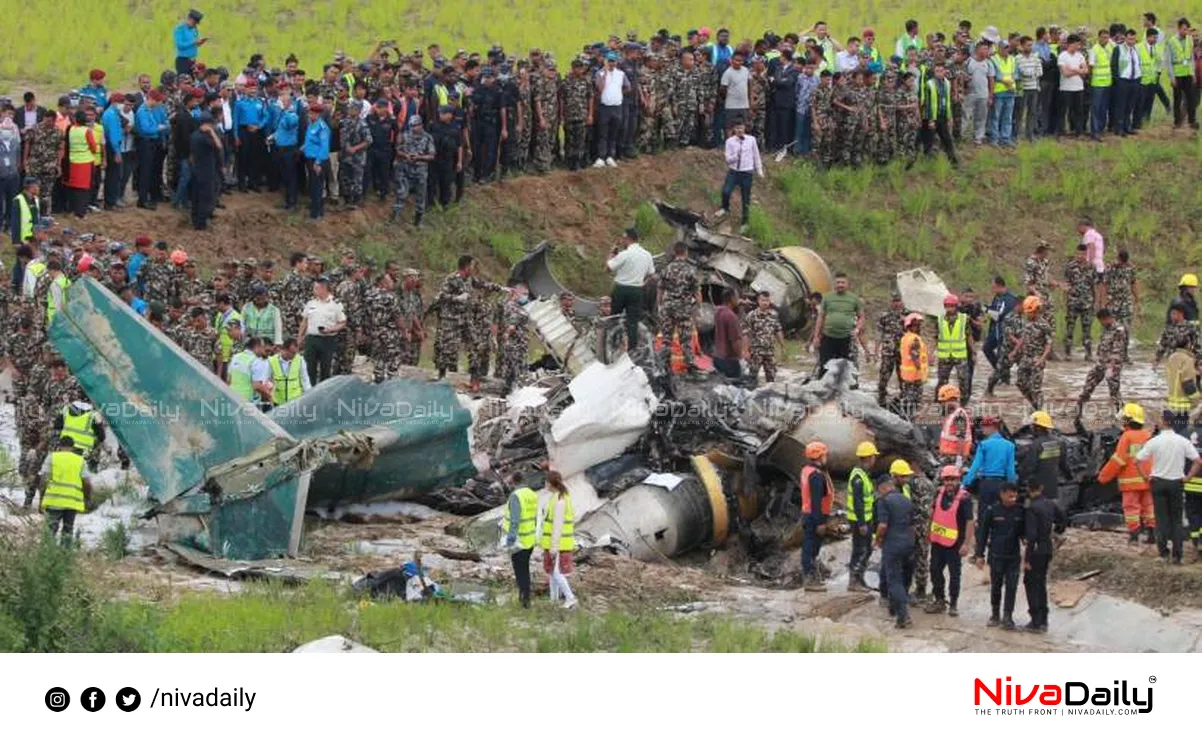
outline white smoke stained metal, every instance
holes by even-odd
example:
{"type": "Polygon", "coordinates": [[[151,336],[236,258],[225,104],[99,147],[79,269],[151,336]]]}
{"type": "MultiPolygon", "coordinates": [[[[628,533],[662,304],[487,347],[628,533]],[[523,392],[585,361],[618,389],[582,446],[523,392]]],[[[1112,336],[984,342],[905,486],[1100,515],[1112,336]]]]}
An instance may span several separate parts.
{"type": "Polygon", "coordinates": [[[896,273],[897,287],[907,310],[937,317],[944,313],[943,300],[950,292],[938,274],[926,268],[919,268],[896,273]]]}
{"type": "Polygon", "coordinates": [[[586,368],[570,382],[569,388],[573,401],[552,424],[546,440],[551,465],[566,476],[577,474],[594,465],[615,457],[637,442],[646,430],[657,401],[644,371],[625,355],[611,366],[595,362],[586,368]]]}
{"type": "Polygon", "coordinates": [[[533,324],[534,331],[556,359],[562,364],[570,375],[574,376],[596,361],[596,356],[587,339],[579,334],[573,324],[564,314],[556,298],[529,301],[523,308],[533,324]]]}

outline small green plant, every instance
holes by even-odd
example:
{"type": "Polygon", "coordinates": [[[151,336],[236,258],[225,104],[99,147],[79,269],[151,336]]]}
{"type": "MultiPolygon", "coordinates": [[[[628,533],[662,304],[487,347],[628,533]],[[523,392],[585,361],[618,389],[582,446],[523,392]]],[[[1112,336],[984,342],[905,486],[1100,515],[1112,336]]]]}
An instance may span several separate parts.
{"type": "Polygon", "coordinates": [[[107,560],[114,562],[124,559],[128,554],[130,542],[130,535],[123,520],[109,526],[102,534],[100,548],[101,552],[107,560]]]}

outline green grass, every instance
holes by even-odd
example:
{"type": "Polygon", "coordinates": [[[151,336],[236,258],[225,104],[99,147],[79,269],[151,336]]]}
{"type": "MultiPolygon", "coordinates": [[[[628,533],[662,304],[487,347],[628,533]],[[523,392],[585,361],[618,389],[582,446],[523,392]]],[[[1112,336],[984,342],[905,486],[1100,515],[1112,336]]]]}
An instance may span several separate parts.
{"type": "MultiPolygon", "coordinates": [[[[779,2],[743,3],[736,8],[713,0],[691,0],[673,4],[638,2],[624,4],[535,0],[498,4],[482,14],[479,3],[455,0],[432,4],[406,0],[366,3],[349,0],[316,0],[300,5],[273,0],[248,4],[231,0],[207,0],[201,31],[213,39],[202,49],[201,60],[238,69],[253,52],[264,53],[271,64],[281,66],[284,56],[293,52],[313,77],[339,48],[357,59],[364,59],[379,39],[396,39],[404,52],[437,41],[448,56],[461,47],[482,52],[498,42],[509,52],[523,54],[535,45],[552,52],[564,63],[585,44],[634,29],[644,38],[663,26],[682,35],[689,28],[730,26],[734,40],[753,38],[772,28],[778,33],[803,30],[819,19],[827,21],[832,34],[843,41],[866,25],[875,26],[882,48],[891,49],[907,18],[919,19],[924,31],[938,29],[950,33],[959,19],[969,17],[979,31],[993,21],[1002,31],[1019,30],[1028,33],[1053,19],[1069,26],[1084,24],[1094,27],[1117,20],[1136,25],[1146,4],[1118,0],[1058,7],[1050,16],[1048,6],[1028,1],[1010,4],[990,14],[986,6],[972,7],[946,0],[917,5],[899,0],[851,0],[816,9],[779,2]]],[[[64,24],[95,17],[95,4],[86,0],[31,0],[9,21],[9,37],[22,40],[0,59],[0,79],[77,86],[85,84],[87,71],[97,65],[107,70],[113,85],[128,85],[140,71],[155,74],[171,65],[175,55],[170,34],[189,6],[165,0],[131,0],[103,20],[104,33],[95,34],[85,53],[63,53],[70,42],[64,35],[64,24]]],[[[1168,24],[1169,9],[1161,9],[1168,24]]]]}

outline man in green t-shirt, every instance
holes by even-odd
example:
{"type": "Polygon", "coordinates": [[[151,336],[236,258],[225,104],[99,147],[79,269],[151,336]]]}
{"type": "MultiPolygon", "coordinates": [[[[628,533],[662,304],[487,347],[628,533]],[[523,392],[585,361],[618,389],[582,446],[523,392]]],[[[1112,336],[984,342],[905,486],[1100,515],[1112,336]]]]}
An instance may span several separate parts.
{"type": "Polygon", "coordinates": [[[817,347],[819,356],[819,375],[824,374],[827,362],[834,359],[848,359],[850,355],[853,341],[858,334],[863,321],[863,308],[860,298],[849,291],[849,282],[845,273],[839,271],[835,276],[835,291],[824,296],[821,304],[811,345],[817,347]]]}

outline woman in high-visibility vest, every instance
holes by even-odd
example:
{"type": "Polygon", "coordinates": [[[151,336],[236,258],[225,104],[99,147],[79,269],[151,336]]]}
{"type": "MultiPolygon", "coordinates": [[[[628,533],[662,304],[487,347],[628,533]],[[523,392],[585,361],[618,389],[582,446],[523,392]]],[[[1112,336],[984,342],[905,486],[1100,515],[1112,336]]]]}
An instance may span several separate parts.
{"type": "Polygon", "coordinates": [[[501,525],[503,543],[506,549],[510,551],[512,565],[519,592],[520,602],[524,609],[530,607],[531,591],[530,560],[536,540],[539,498],[537,493],[529,487],[522,486],[522,475],[515,472],[510,479],[515,489],[510,493],[501,525]]]}
{"type": "Polygon", "coordinates": [[[87,115],[82,111],[77,111],[74,118],[74,124],[67,129],[67,149],[68,169],[64,179],[64,185],[68,192],[70,207],[76,217],[82,218],[86,213],[91,191],[93,172],[95,168],[95,158],[101,149],[92,129],[87,126],[87,115]]]}
{"type": "Polygon", "coordinates": [[[573,572],[575,547],[574,528],[574,511],[571,498],[559,472],[552,470],[547,472],[546,483],[549,495],[544,514],[540,546],[543,551],[544,570],[550,576],[550,597],[553,603],[563,599],[563,608],[570,609],[576,606],[576,599],[566,578],[573,572]]]}

